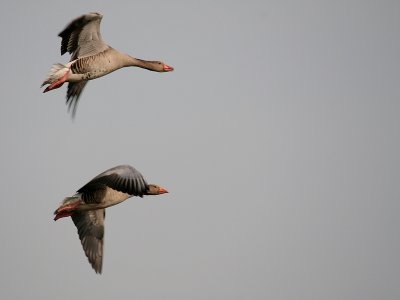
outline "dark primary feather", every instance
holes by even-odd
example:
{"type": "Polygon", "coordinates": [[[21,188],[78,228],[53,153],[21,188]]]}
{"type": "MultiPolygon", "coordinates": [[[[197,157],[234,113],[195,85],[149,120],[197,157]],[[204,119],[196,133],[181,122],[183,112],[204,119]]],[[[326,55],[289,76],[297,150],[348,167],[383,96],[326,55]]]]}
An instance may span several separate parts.
{"type": "Polygon", "coordinates": [[[75,117],[78,104],[78,101],[83,90],[87,83],[87,81],[80,81],[82,82],[73,83],[69,83],[68,85],[66,99],[66,103],[68,106],[68,111],[71,111],[72,117],[73,118],[75,117]]]}
{"type": "Polygon", "coordinates": [[[102,271],[103,248],[104,234],[104,229],[105,209],[99,209],[97,210],[88,211],[82,212],[76,212],[71,216],[74,223],[77,228],[78,234],[84,251],[89,261],[96,273],[101,273],[102,271]]]}

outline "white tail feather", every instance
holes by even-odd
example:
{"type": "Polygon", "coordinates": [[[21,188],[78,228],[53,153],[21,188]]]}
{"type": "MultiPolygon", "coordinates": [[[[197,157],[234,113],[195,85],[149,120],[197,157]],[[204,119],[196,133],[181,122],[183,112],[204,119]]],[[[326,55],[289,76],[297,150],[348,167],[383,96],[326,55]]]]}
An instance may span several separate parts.
{"type": "Polygon", "coordinates": [[[55,82],[65,75],[65,74],[69,69],[69,67],[70,66],[59,63],[57,63],[52,66],[48,74],[48,76],[46,80],[42,83],[42,87],[47,84],[51,84],[55,82]]]}

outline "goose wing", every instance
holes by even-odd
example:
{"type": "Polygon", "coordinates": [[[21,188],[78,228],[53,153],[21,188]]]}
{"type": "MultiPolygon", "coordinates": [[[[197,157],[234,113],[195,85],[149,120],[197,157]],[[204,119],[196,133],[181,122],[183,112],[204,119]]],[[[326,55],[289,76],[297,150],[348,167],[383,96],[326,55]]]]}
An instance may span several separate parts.
{"type": "Polygon", "coordinates": [[[102,200],[102,196],[107,187],[130,195],[143,197],[147,189],[147,183],[140,172],[128,165],[121,165],[110,169],[98,175],[76,192],[82,193],[82,199],[87,203],[97,203],[102,200]]]}
{"type": "Polygon", "coordinates": [[[89,261],[96,273],[101,273],[102,271],[103,250],[104,234],[104,229],[105,209],[99,209],[97,210],[76,212],[71,216],[74,223],[77,228],[78,234],[84,251],[89,261]]]}
{"type": "Polygon", "coordinates": [[[100,24],[103,16],[99,13],[90,13],[81,16],[73,20],[66,26],[64,30],[60,32],[58,36],[62,38],[61,45],[61,56],[67,52],[72,53],[71,61],[81,57],[94,55],[107,49],[110,47],[102,40],[100,29],[100,24]]]}
{"type": "Polygon", "coordinates": [[[70,83],[68,85],[66,99],[66,103],[68,107],[68,111],[71,111],[72,118],[74,118],[75,117],[78,104],[78,101],[83,90],[87,83],[87,81],[80,81],[82,82],[70,83]]]}

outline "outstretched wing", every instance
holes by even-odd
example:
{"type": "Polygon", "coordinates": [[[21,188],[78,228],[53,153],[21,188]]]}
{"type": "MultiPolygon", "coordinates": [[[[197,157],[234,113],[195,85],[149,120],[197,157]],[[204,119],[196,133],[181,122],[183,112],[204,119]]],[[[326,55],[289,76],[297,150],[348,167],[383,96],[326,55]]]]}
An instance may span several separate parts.
{"type": "Polygon", "coordinates": [[[108,187],[127,194],[142,197],[145,193],[147,189],[147,183],[140,172],[128,165],[122,165],[110,169],[98,175],[76,192],[82,193],[82,199],[87,203],[96,203],[100,201],[105,190],[108,187]]]}
{"type": "Polygon", "coordinates": [[[79,237],[84,251],[89,261],[96,273],[101,273],[102,271],[104,229],[105,209],[99,209],[90,211],[76,212],[71,216],[74,223],[77,228],[79,237]]]}
{"type": "Polygon", "coordinates": [[[62,39],[61,44],[61,55],[67,52],[72,53],[71,61],[77,58],[93,55],[108,49],[109,47],[102,39],[100,31],[100,24],[103,16],[99,13],[90,13],[81,16],[71,21],[59,35],[62,39]]]}

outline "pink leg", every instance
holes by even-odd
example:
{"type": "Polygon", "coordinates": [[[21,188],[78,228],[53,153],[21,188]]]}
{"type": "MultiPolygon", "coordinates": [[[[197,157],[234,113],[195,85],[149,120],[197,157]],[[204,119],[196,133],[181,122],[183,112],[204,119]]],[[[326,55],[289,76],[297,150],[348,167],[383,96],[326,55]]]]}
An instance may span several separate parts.
{"type": "Polygon", "coordinates": [[[72,215],[76,207],[80,205],[81,203],[81,201],[80,200],[75,202],[67,204],[58,208],[55,212],[54,222],[55,221],[64,217],[68,217],[72,215]]]}
{"type": "Polygon", "coordinates": [[[56,221],[61,218],[66,217],[68,217],[72,215],[72,212],[60,212],[62,213],[57,213],[55,217],[54,216],[54,221],[56,221]]]}
{"type": "Polygon", "coordinates": [[[61,78],[47,87],[46,88],[43,92],[44,93],[45,93],[53,89],[56,89],[60,87],[64,84],[68,77],[70,70],[68,70],[61,78]]]}

